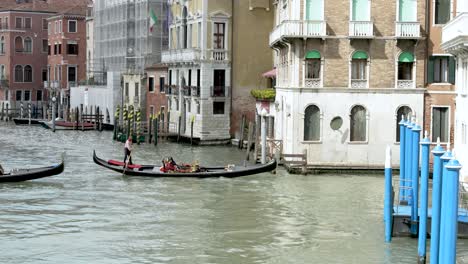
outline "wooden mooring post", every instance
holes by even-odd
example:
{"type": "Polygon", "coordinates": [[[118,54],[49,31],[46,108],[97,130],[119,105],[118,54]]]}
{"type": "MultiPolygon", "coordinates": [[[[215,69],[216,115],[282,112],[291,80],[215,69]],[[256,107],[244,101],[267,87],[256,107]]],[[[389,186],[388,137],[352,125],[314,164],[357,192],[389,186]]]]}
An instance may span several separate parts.
{"type": "Polygon", "coordinates": [[[246,119],[245,115],[243,113],[241,120],[240,132],[239,137],[238,148],[241,149],[243,148],[244,134],[245,125],[246,119]]]}
{"type": "Polygon", "coordinates": [[[178,131],[177,138],[177,142],[179,142],[181,133],[181,122],[182,118],[181,115],[179,115],[178,120],[178,131]]]}
{"type": "Polygon", "coordinates": [[[254,124],[251,122],[249,122],[248,133],[248,138],[246,154],[245,161],[249,161],[250,157],[250,154],[251,146],[253,138],[254,130],[254,124]]]}
{"type": "Polygon", "coordinates": [[[5,105],[4,104],[6,103],[2,102],[1,115],[1,120],[4,121],[4,107],[5,105]]]}
{"type": "Polygon", "coordinates": [[[190,140],[190,144],[193,145],[193,134],[194,122],[195,116],[192,116],[191,121],[191,129],[190,140]]]}
{"type": "Polygon", "coordinates": [[[149,118],[147,124],[148,127],[148,131],[147,135],[148,139],[148,143],[151,144],[152,140],[152,129],[153,119],[153,115],[151,114],[150,113],[149,118]]]}
{"type": "Polygon", "coordinates": [[[154,145],[157,146],[158,142],[158,132],[159,126],[158,117],[157,115],[153,122],[154,128],[154,145]]]}

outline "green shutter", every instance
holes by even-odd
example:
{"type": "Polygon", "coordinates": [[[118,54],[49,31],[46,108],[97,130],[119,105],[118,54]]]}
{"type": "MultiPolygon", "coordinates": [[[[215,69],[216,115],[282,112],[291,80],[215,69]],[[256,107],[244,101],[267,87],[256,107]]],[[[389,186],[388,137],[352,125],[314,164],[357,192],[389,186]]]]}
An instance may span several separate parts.
{"type": "Polygon", "coordinates": [[[305,59],[320,59],[321,57],[320,52],[319,52],[315,50],[311,50],[313,51],[308,51],[306,54],[305,59]]]}
{"type": "Polygon", "coordinates": [[[399,62],[414,62],[414,55],[412,53],[408,52],[404,52],[400,54],[399,58],[399,62]]]}
{"type": "Polygon", "coordinates": [[[455,82],[456,76],[455,78],[456,70],[456,62],[454,58],[455,57],[450,56],[449,59],[449,82],[453,84],[455,84],[455,82]]]}
{"type": "Polygon", "coordinates": [[[432,56],[430,56],[428,60],[427,71],[427,83],[429,83],[429,84],[434,82],[434,62],[435,58],[432,56]]]}
{"type": "Polygon", "coordinates": [[[367,53],[363,51],[357,51],[353,54],[352,59],[367,59],[368,57],[367,53]]]}

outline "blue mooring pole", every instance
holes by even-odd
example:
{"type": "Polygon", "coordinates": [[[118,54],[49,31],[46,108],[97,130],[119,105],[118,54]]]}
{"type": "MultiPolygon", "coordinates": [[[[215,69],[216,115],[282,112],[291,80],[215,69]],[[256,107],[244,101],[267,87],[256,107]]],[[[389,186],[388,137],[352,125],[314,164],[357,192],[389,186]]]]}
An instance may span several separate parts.
{"type": "Polygon", "coordinates": [[[428,137],[428,133],[429,132],[425,131],[425,136],[421,143],[422,149],[421,154],[422,158],[421,163],[421,210],[418,237],[418,264],[426,264],[426,240],[427,226],[428,204],[428,191],[429,169],[429,159],[430,145],[431,143],[428,137]]]}
{"type": "Polygon", "coordinates": [[[461,167],[460,163],[454,157],[445,165],[443,177],[441,219],[440,241],[444,241],[439,246],[440,255],[439,256],[439,263],[456,263],[456,243],[457,239],[458,217],[459,174],[461,167]]]}
{"type": "Polygon", "coordinates": [[[406,143],[405,144],[405,178],[406,200],[408,205],[412,204],[412,196],[411,198],[412,193],[411,168],[411,156],[412,130],[411,115],[409,115],[407,121],[405,136],[406,143]]]}
{"type": "Polygon", "coordinates": [[[421,128],[415,121],[411,133],[412,133],[411,158],[410,162],[412,163],[411,168],[412,192],[412,203],[411,226],[411,232],[412,236],[418,236],[418,223],[419,215],[418,211],[419,177],[419,148],[420,134],[421,128]]]}
{"type": "Polygon", "coordinates": [[[431,230],[430,255],[430,264],[438,264],[439,249],[440,227],[440,221],[441,193],[442,171],[442,163],[441,156],[445,153],[444,149],[440,145],[440,140],[438,137],[437,142],[437,146],[432,150],[433,158],[433,170],[432,193],[432,207],[431,230]]]}
{"type": "Polygon", "coordinates": [[[385,182],[384,205],[384,210],[385,232],[385,242],[391,242],[392,236],[392,228],[393,206],[393,193],[392,178],[391,155],[391,147],[387,146],[386,150],[385,169],[385,182]]]}
{"type": "Polygon", "coordinates": [[[400,169],[399,194],[399,198],[400,204],[402,201],[406,201],[405,178],[405,161],[406,163],[405,156],[405,132],[406,126],[405,128],[406,122],[405,117],[406,116],[402,115],[402,119],[399,123],[400,135],[400,169]]]}

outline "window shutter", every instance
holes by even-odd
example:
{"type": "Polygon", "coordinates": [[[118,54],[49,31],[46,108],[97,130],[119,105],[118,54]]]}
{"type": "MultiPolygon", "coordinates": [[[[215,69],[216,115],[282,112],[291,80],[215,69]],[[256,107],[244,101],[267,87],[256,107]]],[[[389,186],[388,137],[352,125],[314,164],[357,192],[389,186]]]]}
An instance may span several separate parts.
{"type": "Polygon", "coordinates": [[[429,83],[429,84],[434,82],[434,57],[432,56],[430,56],[428,61],[427,70],[427,83],[429,83]]]}
{"type": "Polygon", "coordinates": [[[456,64],[455,66],[455,61],[454,57],[450,56],[449,59],[449,82],[453,84],[455,84],[455,77],[456,69],[455,71],[456,64]]]}

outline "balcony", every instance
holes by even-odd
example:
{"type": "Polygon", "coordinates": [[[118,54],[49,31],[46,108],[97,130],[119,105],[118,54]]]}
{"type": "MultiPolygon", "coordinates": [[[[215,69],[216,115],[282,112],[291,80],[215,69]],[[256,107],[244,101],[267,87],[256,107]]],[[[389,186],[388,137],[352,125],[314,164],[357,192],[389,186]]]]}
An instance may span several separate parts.
{"type": "Polygon", "coordinates": [[[373,22],[369,21],[350,21],[349,24],[349,37],[352,38],[356,38],[367,39],[372,38],[374,37],[373,32],[373,22]]]}
{"type": "Polygon", "coordinates": [[[276,26],[270,34],[269,43],[271,47],[278,42],[285,38],[326,38],[326,21],[298,20],[287,20],[276,26]]]}
{"type": "Polygon", "coordinates": [[[184,86],[182,87],[183,95],[186,96],[191,96],[191,90],[192,90],[190,86],[184,86]]]}
{"type": "Polygon", "coordinates": [[[172,91],[171,86],[169,85],[164,85],[164,91],[166,95],[170,95],[172,91]]]}
{"type": "Polygon", "coordinates": [[[442,48],[447,51],[457,51],[468,50],[468,12],[460,14],[452,20],[447,23],[443,28],[442,35],[442,48]]]}
{"type": "Polygon", "coordinates": [[[226,50],[218,49],[214,49],[216,50],[209,50],[210,55],[210,59],[213,61],[228,61],[229,59],[228,55],[228,51],[226,50]]]}
{"type": "Polygon", "coordinates": [[[171,88],[171,94],[174,95],[179,95],[179,86],[175,85],[172,85],[171,88]]]}
{"type": "Polygon", "coordinates": [[[414,88],[415,87],[414,85],[414,81],[412,80],[397,80],[397,88],[402,89],[414,88]]]}
{"type": "Polygon", "coordinates": [[[169,50],[163,51],[161,57],[162,55],[161,62],[164,63],[175,63],[192,62],[197,61],[201,59],[201,51],[198,49],[172,49],[174,50],[169,50]]]}
{"type": "Polygon", "coordinates": [[[0,88],[1,88],[5,89],[9,87],[9,80],[5,77],[0,77],[0,88]]]}
{"type": "Polygon", "coordinates": [[[313,78],[315,79],[310,78],[306,78],[305,81],[305,85],[303,85],[307,88],[320,88],[321,86],[321,79],[319,78],[313,78]]]}
{"type": "Polygon", "coordinates": [[[191,95],[194,97],[200,97],[200,87],[198,86],[191,86],[191,95]]]}
{"type": "Polygon", "coordinates": [[[228,97],[229,86],[211,86],[211,97],[228,97]]]}
{"type": "Polygon", "coordinates": [[[420,23],[418,22],[396,22],[396,35],[395,35],[397,39],[416,39],[420,38],[420,23]]]}

